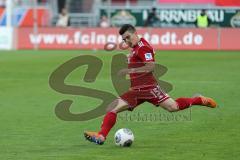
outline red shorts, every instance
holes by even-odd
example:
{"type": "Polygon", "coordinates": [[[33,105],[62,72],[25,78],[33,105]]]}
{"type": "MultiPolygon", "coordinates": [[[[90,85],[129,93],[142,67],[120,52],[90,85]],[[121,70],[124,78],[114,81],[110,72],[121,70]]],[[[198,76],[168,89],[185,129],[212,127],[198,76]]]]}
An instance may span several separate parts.
{"type": "Polygon", "coordinates": [[[141,104],[147,101],[147,102],[151,103],[156,106],[159,106],[160,103],[168,99],[169,97],[169,95],[164,92],[160,87],[160,86],[156,85],[158,86],[144,87],[146,88],[136,89],[132,89],[120,96],[120,98],[126,102],[129,106],[129,110],[131,110],[131,111],[136,107],[141,104]]]}

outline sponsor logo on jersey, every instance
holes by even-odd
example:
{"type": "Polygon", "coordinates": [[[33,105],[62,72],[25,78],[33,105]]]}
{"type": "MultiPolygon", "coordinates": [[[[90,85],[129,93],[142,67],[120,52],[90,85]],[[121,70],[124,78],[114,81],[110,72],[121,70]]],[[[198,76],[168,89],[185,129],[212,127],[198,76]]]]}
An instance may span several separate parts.
{"type": "Polygon", "coordinates": [[[153,58],[151,53],[145,53],[145,59],[148,60],[152,60],[153,58]]]}

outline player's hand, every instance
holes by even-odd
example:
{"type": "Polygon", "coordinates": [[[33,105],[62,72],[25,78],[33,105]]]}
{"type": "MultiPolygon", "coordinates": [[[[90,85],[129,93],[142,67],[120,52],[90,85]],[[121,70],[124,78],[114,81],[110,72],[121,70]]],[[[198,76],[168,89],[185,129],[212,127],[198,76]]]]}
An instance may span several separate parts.
{"type": "Polygon", "coordinates": [[[125,76],[125,75],[130,73],[130,70],[128,69],[122,69],[116,74],[119,76],[125,76]]]}

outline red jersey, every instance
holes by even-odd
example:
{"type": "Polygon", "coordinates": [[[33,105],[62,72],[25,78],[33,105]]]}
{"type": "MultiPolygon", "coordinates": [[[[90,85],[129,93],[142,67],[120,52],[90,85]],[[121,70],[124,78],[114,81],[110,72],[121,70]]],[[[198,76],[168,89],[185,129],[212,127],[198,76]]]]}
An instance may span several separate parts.
{"type": "MultiPolygon", "coordinates": [[[[135,45],[131,52],[128,56],[128,68],[136,68],[144,66],[148,62],[155,62],[154,58],[154,54],[155,54],[153,49],[147,41],[143,38],[142,37],[136,46],[135,45]]],[[[144,72],[140,73],[132,73],[130,74],[131,86],[132,89],[138,88],[142,88],[146,87],[155,86],[157,85],[157,82],[152,72],[144,72]]]]}

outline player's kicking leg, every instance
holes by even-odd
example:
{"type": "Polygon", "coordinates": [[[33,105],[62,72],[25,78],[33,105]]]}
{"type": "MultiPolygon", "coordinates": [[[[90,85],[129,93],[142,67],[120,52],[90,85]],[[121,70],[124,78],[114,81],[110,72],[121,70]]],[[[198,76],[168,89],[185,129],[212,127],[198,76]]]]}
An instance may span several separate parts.
{"type": "Polygon", "coordinates": [[[105,141],[108,134],[111,129],[114,125],[116,121],[117,115],[117,113],[124,111],[128,109],[128,104],[120,98],[115,100],[108,106],[106,115],[105,116],[102,123],[101,130],[98,132],[93,132],[85,131],[84,134],[85,138],[89,141],[100,145],[104,144],[104,140],[105,141]]]}
{"type": "Polygon", "coordinates": [[[216,108],[217,107],[217,103],[211,98],[202,96],[195,96],[197,97],[188,98],[182,97],[175,100],[174,100],[171,98],[168,99],[161,103],[160,102],[160,106],[167,110],[171,112],[177,112],[175,111],[183,110],[192,106],[193,105],[199,105],[208,107],[212,108],[216,108]]]}

